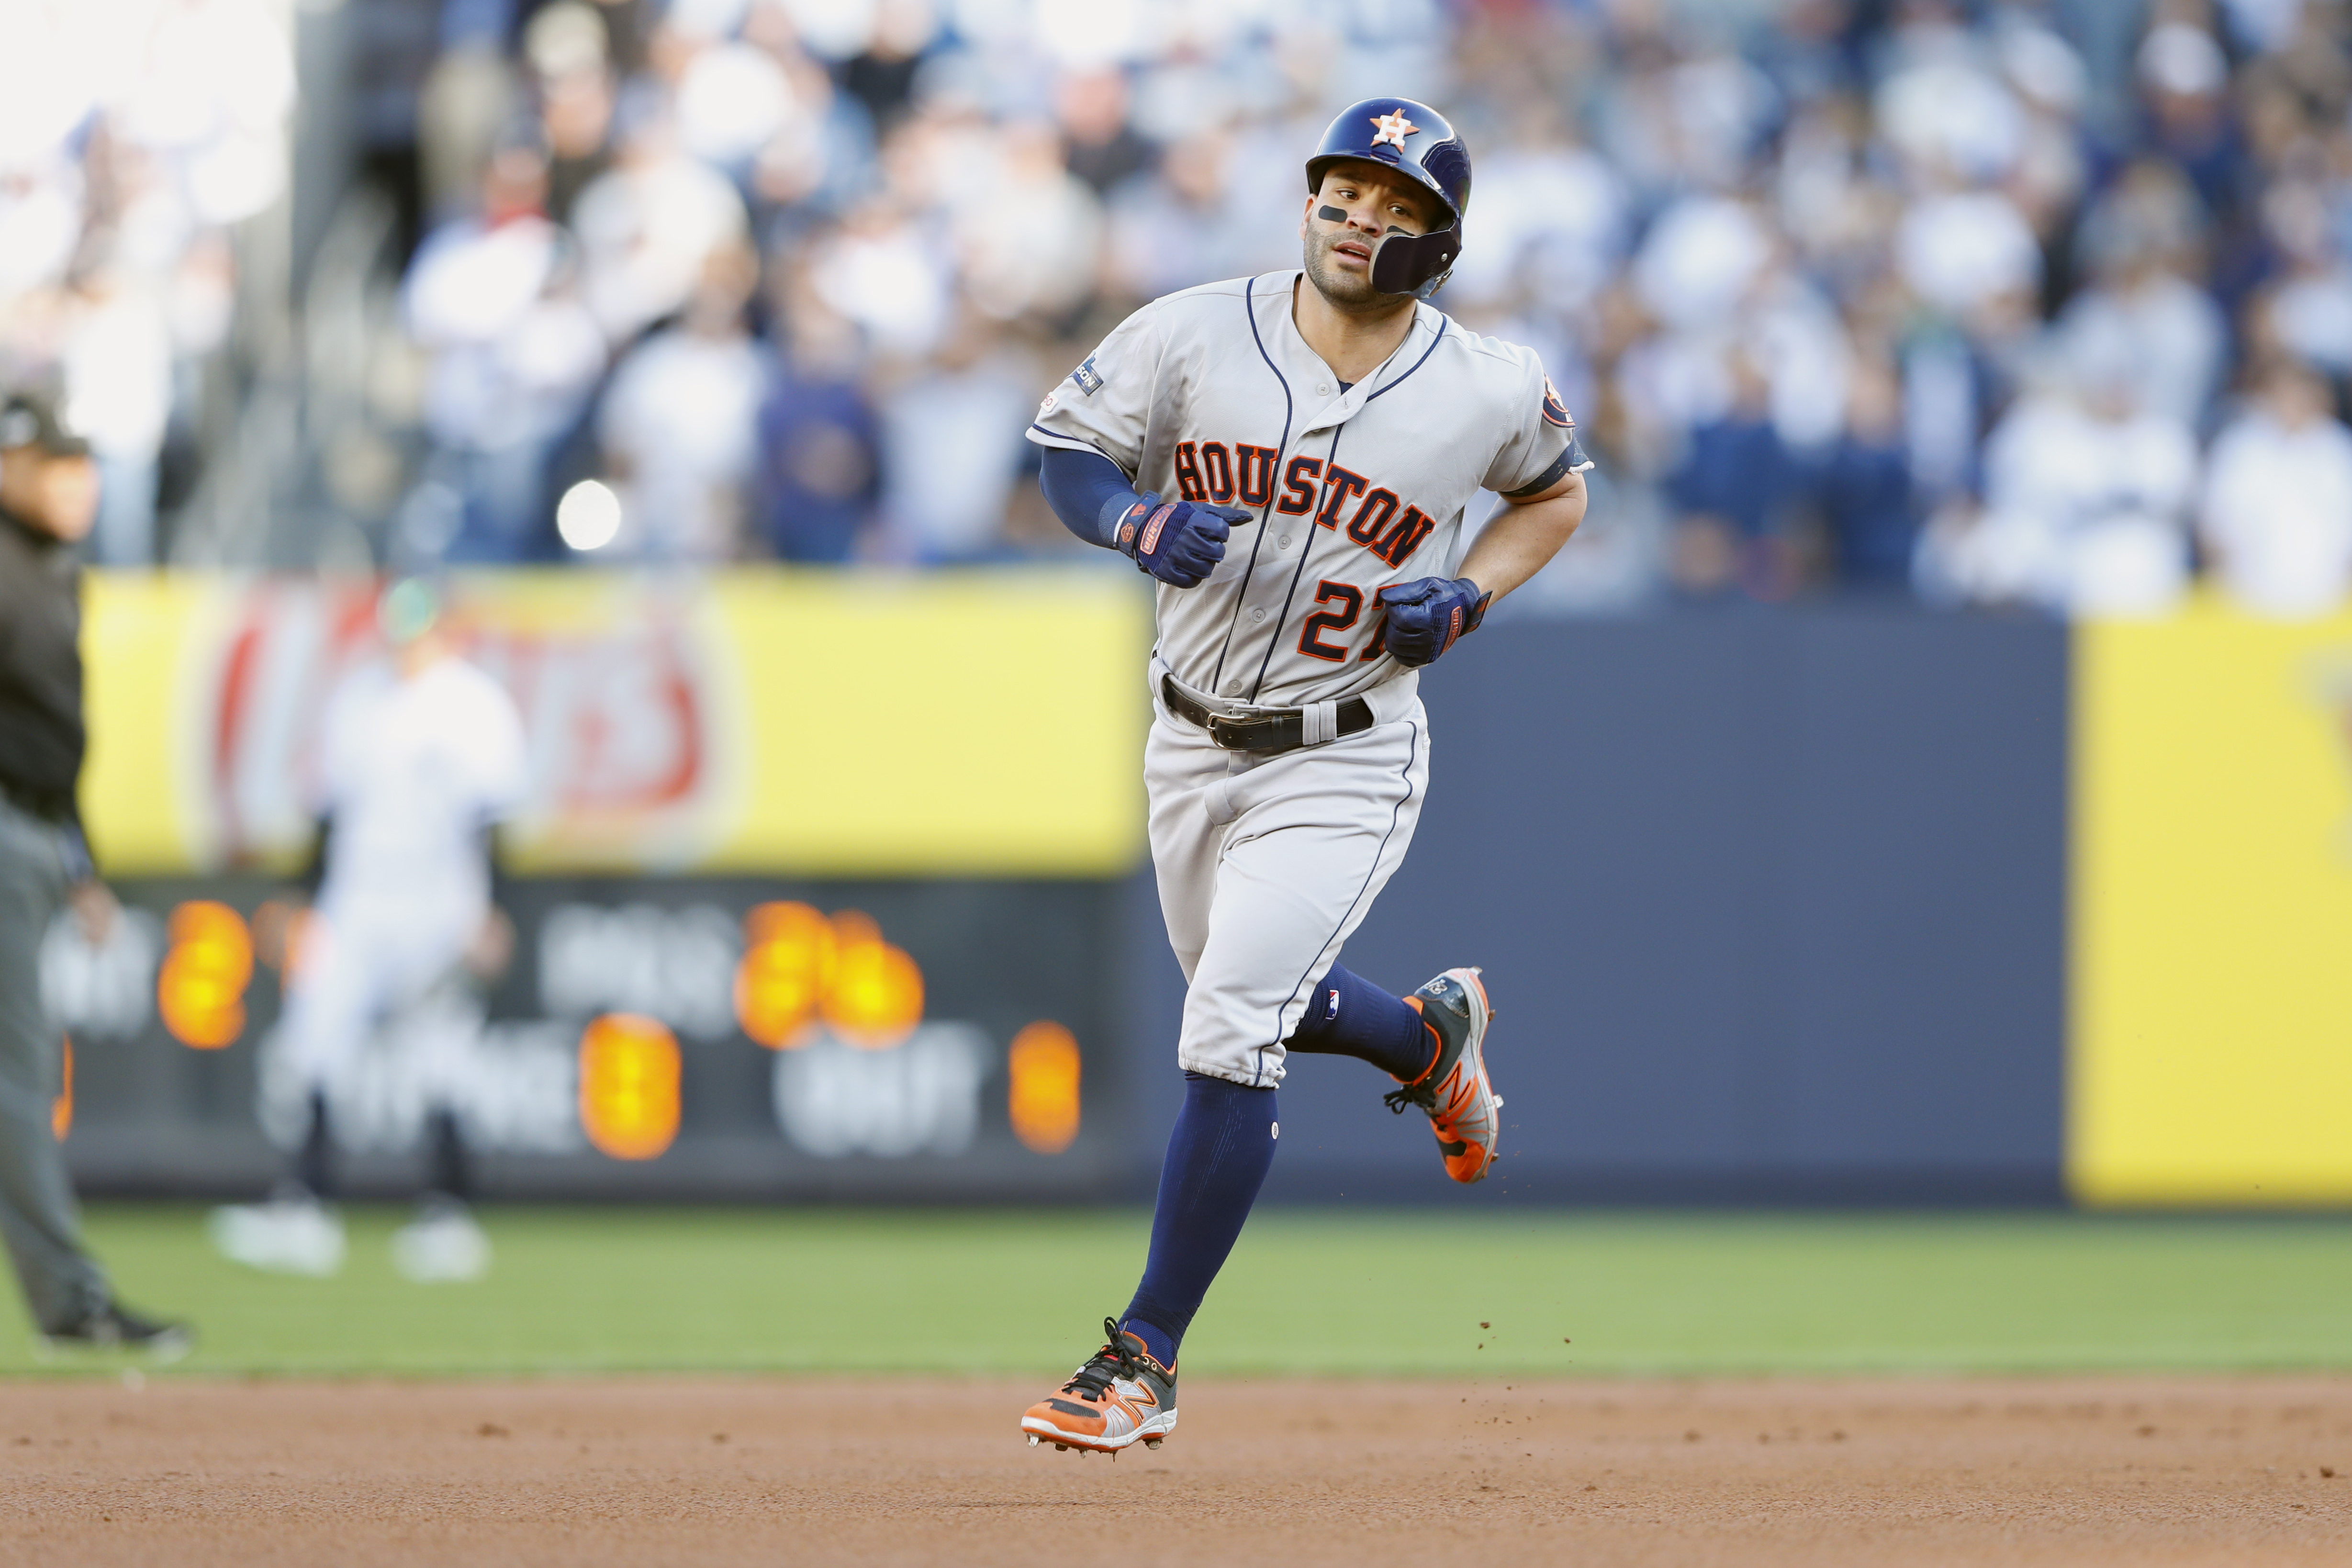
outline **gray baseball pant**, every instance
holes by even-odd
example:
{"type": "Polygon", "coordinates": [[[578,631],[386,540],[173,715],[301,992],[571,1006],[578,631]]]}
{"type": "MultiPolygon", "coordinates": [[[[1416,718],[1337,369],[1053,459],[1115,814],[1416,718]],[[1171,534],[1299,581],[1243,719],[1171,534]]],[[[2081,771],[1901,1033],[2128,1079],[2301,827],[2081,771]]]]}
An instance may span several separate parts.
{"type": "Polygon", "coordinates": [[[53,1133],[53,1107],[61,1087],[61,1033],[45,1014],[39,978],[39,952],[44,936],[65,900],[67,880],[59,829],[0,797],[0,1228],[35,1322],[44,1331],[61,1331],[110,1304],[110,1289],[104,1272],[84,1249],[76,1202],[62,1151],[53,1133]]]}

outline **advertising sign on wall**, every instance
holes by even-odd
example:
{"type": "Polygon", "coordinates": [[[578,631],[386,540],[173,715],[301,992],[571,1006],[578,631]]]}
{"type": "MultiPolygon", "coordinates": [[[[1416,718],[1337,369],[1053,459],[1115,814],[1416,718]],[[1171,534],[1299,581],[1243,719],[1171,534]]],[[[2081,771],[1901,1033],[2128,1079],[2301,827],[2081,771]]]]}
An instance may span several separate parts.
{"type": "Polygon", "coordinates": [[[2076,631],[2069,1176],[2075,1195],[2094,1203],[2270,1205],[2352,1201],[2352,615],[2300,624],[2257,621],[2209,602],[2168,621],[2090,625],[2076,631]]]}
{"type": "MultiPolygon", "coordinates": [[[[1141,694],[1150,609],[1128,575],[1085,571],[892,576],[755,569],[676,581],[579,573],[503,573],[455,579],[447,619],[466,653],[504,684],[525,719],[533,790],[512,839],[519,868],[533,871],[783,871],[821,875],[1120,876],[1141,856],[1141,800],[1134,772],[1147,711],[1141,694]]],[[[92,743],[83,797],[98,853],[116,875],[285,865],[299,858],[312,834],[320,718],[341,679],[384,654],[373,616],[376,584],[103,574],[90,579],[86,628],[92,743]]]]}

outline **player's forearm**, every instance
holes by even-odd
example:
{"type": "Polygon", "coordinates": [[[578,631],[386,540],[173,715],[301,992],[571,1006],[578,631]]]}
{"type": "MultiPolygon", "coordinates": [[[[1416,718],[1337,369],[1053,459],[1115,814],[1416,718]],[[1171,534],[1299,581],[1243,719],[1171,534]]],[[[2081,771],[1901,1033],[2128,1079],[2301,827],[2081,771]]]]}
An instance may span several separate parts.
{"type": "Polygon", "coordinates": [[[1068,531],[1086,542],[1108,548],[1114,546],[1115,520],[1138,500],[1132,483],[1117,465],[1099,453],[1047,447],[1041,458],[1040,483],[1045,498],[1068,531]]]}
{"type": "Polygon", "coordinates": [[[1573,482],[1559,493],[1540,500],[1507,505],[1486,525],[1461,564],[1460,576],[1469,578],[1496,601],[1503,598],[1548,563],[1576,531],[1586,513],[1587,493],[1581,476],[1570,476],[1573,482]]]}

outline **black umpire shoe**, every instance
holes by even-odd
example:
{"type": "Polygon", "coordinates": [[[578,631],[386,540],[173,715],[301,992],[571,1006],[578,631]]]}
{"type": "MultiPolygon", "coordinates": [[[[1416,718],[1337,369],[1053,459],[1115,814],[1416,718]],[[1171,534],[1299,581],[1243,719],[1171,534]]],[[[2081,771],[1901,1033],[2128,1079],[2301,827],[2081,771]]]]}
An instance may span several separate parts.
{"type": "Polygon", "coordinates": [[[66,1328],[42,1334],[41,1346],[50,1352],[94,1351],[121,1351],[145,1355],[160,1362],[173,1362],[186,1354],[194,1343],[194,1331],[185,1324],[151,1321],[110,1303],[66,1328]]]}

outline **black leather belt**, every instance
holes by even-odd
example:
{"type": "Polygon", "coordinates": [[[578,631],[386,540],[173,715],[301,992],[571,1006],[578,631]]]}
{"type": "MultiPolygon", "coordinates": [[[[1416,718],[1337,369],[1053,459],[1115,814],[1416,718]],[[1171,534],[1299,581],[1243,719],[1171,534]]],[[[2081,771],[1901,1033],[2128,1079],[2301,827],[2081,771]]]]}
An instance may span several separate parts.
{"type": "MultiPolygon", "coordinates": [[[[1162,675],[1161,700],[1172,714],[1205,730],[1214,743],[1227,750],[1270,753],[1286,752],[1304,746],[1305,714],[1301,709],[1264,710],[1243,715],[1218,712],[1187,696],[1169,676],[1162,675]]],[[[1336,710],[1336,731],[1339,736],[1352,735],[1371,728],[1375,721],[1370,706],[1360,696],[1341,700],[1336,710]]]]}

